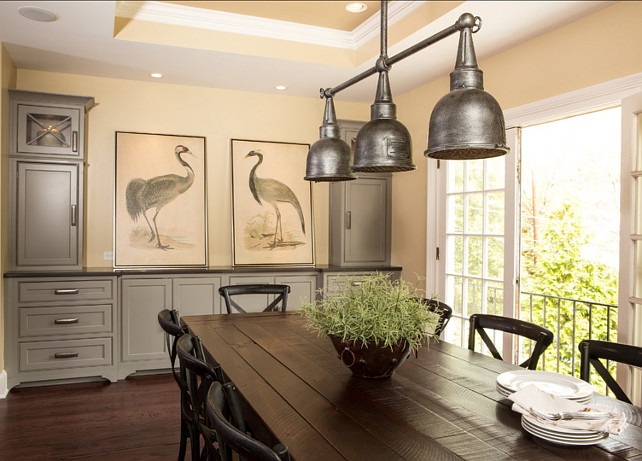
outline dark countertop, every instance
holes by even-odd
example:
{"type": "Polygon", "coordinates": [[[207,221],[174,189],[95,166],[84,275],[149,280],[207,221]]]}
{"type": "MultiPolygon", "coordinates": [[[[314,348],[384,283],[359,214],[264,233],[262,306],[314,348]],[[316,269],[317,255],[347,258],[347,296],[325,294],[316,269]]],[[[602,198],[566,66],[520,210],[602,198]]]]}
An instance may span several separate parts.
{"type": "Polygon", "coordinates": [[[61,270],[11,271],[4,273],[4,278],[31,277],[55,277],[102,276],[143,275],[156,275],[169,274],[173,275],[192,274],[237,273],[260,272],[270,273],[281,272],[357,272],[378,270],[383,271],[402,271],[402,266],[359,266],[351,267],[331,265],[316,265],[314,266],[216,266],[185,268],[148,268],[128,269],[94,268],[86,267],[79,270],[61,270]]]}

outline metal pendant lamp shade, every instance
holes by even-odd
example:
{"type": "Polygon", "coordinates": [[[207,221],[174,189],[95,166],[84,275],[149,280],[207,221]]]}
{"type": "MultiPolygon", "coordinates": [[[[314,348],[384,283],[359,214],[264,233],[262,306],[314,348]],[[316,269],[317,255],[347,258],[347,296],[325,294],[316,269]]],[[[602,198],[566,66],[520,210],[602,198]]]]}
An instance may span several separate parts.
{"type": "Polygon", "coordinates": [[[317,182],[343,181],[357,179],[351,170],[352,156],[351,150],[347,143],[340,138],[340,128],[336,121],[336,117],[333,98],[327,97],[326,102],[323,123],[320,128],[320,139],[312,145],[307,156],[305,180],[317,182]]]}
{"type": "MultiPolygon", "coordinates": [[[[431,158],[449,160],[467,160],[489,158],[507,154],[509,150],[506,144],[505,124],[502,110],[497,101],[488,93],[483,90],[483,73],[477,66],[476,58],[472,40],[472,27],[467,27],[461,30],[457,61],[454,71],[450,75],[450,92],[439,101],[434,108],[430,117],[428,147],[424,154],[431,158]]],[[[470,14],[469,20],[476,21],[470,14]]]]}
{"type": "Polygon", "coordinates": [[[416,168],[413,162],[411,137],[407,128],[396,119],[396,107],[392,99],[387,69],[386,71],[380,71],[375,102],[371,107],[371,120],[360,129],[357,136],[352,170],[358,172],[374,172],[378,173],[411,171],[416,168]]]}

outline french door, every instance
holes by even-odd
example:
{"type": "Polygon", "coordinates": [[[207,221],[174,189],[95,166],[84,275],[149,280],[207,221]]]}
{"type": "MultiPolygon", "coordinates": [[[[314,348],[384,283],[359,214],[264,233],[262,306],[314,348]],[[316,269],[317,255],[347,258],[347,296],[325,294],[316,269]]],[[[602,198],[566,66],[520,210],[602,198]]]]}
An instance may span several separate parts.
{"type": "MultiPolygon", "coordinates": [[[[642,175],[642,73],[515,109],[506,112],[507,138],[511,151],[509,155],[495,159],[471,161],[446,161],[428,160],[428,217],[426,290],[453,307],[453,317],[445,335],[445,340],[466,347],[469,315],[476,312],[491,313],[513,317],[518,315],[519,285],[520,135],[520,127],[569,116],[603,107],[622,106],[621,237],[620,246],[618,341],[642,345],[642,175]]],[[[642,402],[642,384],[638,373],[618,368],[618,380],[633,386],[633,397],[642,402]]],[[[511,343],[511,334],[496,339],[502,346],[504,359],[512,358],[514,363],[519,359],[518,346],[511,343]]]]}

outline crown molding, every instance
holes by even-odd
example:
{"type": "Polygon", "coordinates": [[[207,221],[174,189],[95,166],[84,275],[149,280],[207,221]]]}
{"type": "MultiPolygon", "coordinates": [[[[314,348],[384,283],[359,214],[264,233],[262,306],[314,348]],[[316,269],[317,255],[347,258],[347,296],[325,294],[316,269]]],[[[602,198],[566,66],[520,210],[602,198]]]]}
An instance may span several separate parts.
{"type": "MultiPolygon", "coordinates": [[[[209,10],[153,1],[137,2],[119,1],[116,6],[116,16],[132,19],[224,32],[291,41],[316,45],[355,50],[379,34],[380,24],[379,15],[374,15],[352,31],[348,32],[327,28],[213,10],[209,10]]],[[[392,25],[426,3],[425,1],[396,1],[390,3],[388,14],[388,24],[392,25]]]]}

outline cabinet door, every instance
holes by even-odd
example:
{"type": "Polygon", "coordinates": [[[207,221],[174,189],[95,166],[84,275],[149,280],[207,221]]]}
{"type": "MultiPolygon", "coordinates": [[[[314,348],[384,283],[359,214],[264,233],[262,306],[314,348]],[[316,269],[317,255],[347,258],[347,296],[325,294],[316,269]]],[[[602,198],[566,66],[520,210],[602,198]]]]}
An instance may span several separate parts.
{"type": "Polygon", "coordinates": [[[173,281],[173,307],[178,310],[181,316],[191,315],[212,314],[217,314],[221,313],[221,297],[218,291],[221,285],[221,277],[195,277],[191,278],[175,278],[173,281]]]}
{"type": "Polygon", "coordinates": [[[389,226],[388,205],[389,199],[388,178],[362,178],[345,184],[344,208],[345,212],[344,220],[345,236],[343,258],[346,263],[378,263],[383,264],[388,263],[389,245],[389,226]]]}
{"type": "Polygon", "coordinates": [[[62,155],[79,157],[81,153],[80,144],[80,125],[81,113],[80,109],[59,107],[49,107],[25,104],[19,104],[17,118],[17,153],[33,153],[51,155],[62,155]]]}
{"type": "Polygon", "coordinates": [[[171,279],[121,279],[122,357],[122,362],[166,359],[169,367],[168,353],[166,349],[164,333],[159,324],[157,317],[160,310],[171,308],[171,296],[172,284],[171,279]]]}
{"type": "Polygon", "coordinates": [[[275,284],[282,284],[291,286],[291,291],[288,297],[287,310],[298,310],[303,302],[309,302],[315,300],[317,285],[317,279],[316,275],[282,275],[275,277],[275,284]]]}
{"type": "Polygon", "coordinates": [[[17,197],[14,205],[16,209],[15,238],[15,248],[16,256],[13,260],[17,268],[34,268],[38,266],[48,267],[57,266],[64,268],[79,267],[81,263],[79,248],[79,238],[81,225],[81,207],[79,203],[79,174],[80,164],[38,163],[18,160],[16,167],[17,197]]]}

